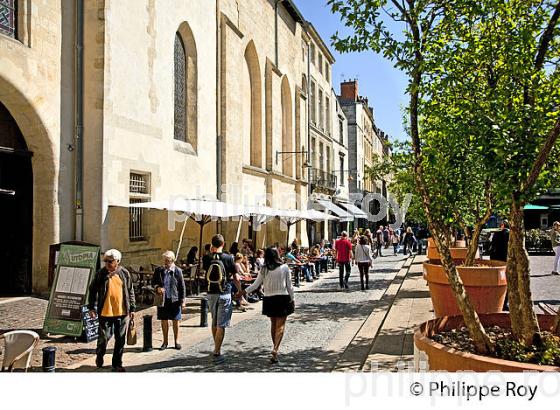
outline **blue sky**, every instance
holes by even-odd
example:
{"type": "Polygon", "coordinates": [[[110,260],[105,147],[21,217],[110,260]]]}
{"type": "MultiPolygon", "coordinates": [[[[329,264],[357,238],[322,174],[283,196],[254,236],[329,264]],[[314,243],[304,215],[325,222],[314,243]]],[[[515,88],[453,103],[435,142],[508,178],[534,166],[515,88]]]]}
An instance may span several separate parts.
{"type": "Polygon", "coordinates": [[[293,0],[305,19],[312,23],[330,49],[336,60],[333,69],[332,81],[334,90],[340,94],[340,81],[357,78],[359,95],[369,98],[369,103],[374,109],[376,125],[389,134],[391,141],[398,139],[402,140],[406,139],[402,121],[402,107],[407,105],[408,99],[405,93],[407,79],[403,74],[393,67],[392,63],[371,52],[363,53],[350,53],[338,54],[331,45],[331,36],[338,30],[341,35],[345,33],[350,34],[349,30],[341,23],[339,15],[333,15],[326,4],[326,0],[293,0]]]}

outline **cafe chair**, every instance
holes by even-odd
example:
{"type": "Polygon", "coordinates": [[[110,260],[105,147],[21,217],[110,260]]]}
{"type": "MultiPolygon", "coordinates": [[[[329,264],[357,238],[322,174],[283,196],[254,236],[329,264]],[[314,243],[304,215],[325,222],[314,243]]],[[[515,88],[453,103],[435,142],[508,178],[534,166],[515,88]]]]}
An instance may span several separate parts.
{"type": "Polygon", "coordinates": [[[188,267],[183,271],[183,276],[185,283],[188,296],[189,295],[191,295],[196,294],[195,283],[197,277],[198,265],[192,265],[188,267]]]}
{"type": "Polygon", "coordinates": [[[14,330],[0,335],[0,339],[4,339],[4,353],[1,371],[7,371],[11,372],[15,369],[24,369],[26,372],[30,365],[33,350],[37,345],[39,341],[39,335],[35,332],[27,330],[14,330]]]}

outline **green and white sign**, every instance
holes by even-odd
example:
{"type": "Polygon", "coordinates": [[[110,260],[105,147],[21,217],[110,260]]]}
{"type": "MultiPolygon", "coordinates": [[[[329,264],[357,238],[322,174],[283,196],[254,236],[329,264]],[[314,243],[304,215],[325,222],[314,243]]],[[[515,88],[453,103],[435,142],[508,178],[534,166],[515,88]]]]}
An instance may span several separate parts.
{"type": "Polygon", "coordinates": [[[96,270],[99,257],[100,248],[96,246],[62,245],[58,255],[55,277],[43,328],[44,332],[78,337],[82,334],[83,326],[81,309],[87,302],[89,284],[96,270]]]}

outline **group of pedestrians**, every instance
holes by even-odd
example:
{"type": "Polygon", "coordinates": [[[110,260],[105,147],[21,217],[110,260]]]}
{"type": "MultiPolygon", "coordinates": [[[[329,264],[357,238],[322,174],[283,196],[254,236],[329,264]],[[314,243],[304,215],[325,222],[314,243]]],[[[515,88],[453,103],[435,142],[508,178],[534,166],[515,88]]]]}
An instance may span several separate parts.
{"type": "Polygon", "coordinates": [[[367,228],[362,235],[357,228],[353,233],[352,243],[355,248],[358,245],[362,236],[365,237],[367,244],[371,249],[373,258],[383,257],[383,249],[388,249],[391,245],[392,247],[394,257],[398,254],[401,244],[403,247],[403,254],[412,254],[413,249],[418,242],[410,226],[403,231],[401,228],[394,230],[389,226],[380,225],[375,232],[375,235],[367,228]]]}
{"type": "MultiPolygon", "coordinates": [[[[230,326],[234,301],[254,292],[262,286],[264,293],[262,308],[262,313],[270,318],[272,345],[270,360],[271,364],[278,363],[278,353],[283,336],[287,317],[295,311],[294,294],[289,267],[283,263],[277,247],[270,247],[258,255],[261,268],[255,281],[244,290],[238,279],[238,270],[233,255],[223,252],[224,240],[222,235],[218,234],[213,236],[209,250],[202,259],[203,268],[207,273],[208,288],[207,293],[209,311],[212,317],[211,329],[214,345],[212,359],[215,364],[222,364],[225,360],[221,350],[226,328],[230,326]],[[231,293],[235,286],[235,294],[231,293]]],[[[89,288],[88,308],[90,317],[99,319],[99,335],[96,351],[96,366],[102,369],[108,342],[114,334],[115,342],[112,359],[112,370],[116,372],[125,372],[122,360],[129,321],[133,320],[136,307],[134,289],[130,273],[120,265],[122,255],[117,249],[111,249],[104,253],[103,261],[105,266],[97,272],[89,288]]],[[[167,349],[169,345],[169,321],[172,322],[175,349],[180,350],[179,335],[179,323],[182,309],[186,306],[186,293],[182,270],[175,265],[175,254],[171,251],[166,251],[162,256],[163,265],[155,269],[152,282],[155,292],[164,301],[157,309],[157,319],[161,320],[163,339],[161,350],[167,349]]]]}

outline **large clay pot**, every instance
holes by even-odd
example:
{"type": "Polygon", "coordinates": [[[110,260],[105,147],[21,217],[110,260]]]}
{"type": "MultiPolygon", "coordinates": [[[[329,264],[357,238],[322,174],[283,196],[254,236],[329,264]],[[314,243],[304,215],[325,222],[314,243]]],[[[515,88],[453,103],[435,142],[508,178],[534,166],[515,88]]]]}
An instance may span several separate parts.
{"type": "MultiPolygon", "coordinates": [[[[451,257],[456,264],[462,263],[466,258],[468,251],[468,247],[463,247],[458,246],[450,248],[451,257]]],[[[441,257],[434,242],[432,238],[428,238],[427,258],[433,262],[441,261],[441,257]]],[[[475,258],[479,258],[479,252],[477,251],[475,258]]],[[[464,244],[464,241],[455,242],[459,244],[464,244]]]]}
{"type": "MultiPolygon", "coordinates": [[[[475,308],[478,313],[494,313],[501,312],[507,292],[506,269],[505,262],[489,260],[476,260],[475,265],[485,265],[468,267],[458,266],[457,268],[466,290],[475,308]]],[[[457,315],[461,314],[450,286],[443,266],[424,262],[423,267],[424,277],[428,282],[431,297],[436,317],[457,315]]]]}
{"type": "MultiPolygon", "coordinates": [[[[415,330],[414,337],[415,353],[414,351],[415,368],[424,370],[437,371],[465,371],[486,372],[490,371],[513,372],[531,371],[550,372],[560,372],[560,367],[521,363],[513,361],[498,359],[459,351],[436,342],[430,338],[436,333],[464,327],[463,316],[452,316],[432,320],[423,323],[415,330]]],[[[509,313],[496,313],[479,315],[484,326],[499,326],[503,328],[511,328],[509,313]]],[[[537,315],[541,330],[553,330],[555,315],[537,315]]]]}

